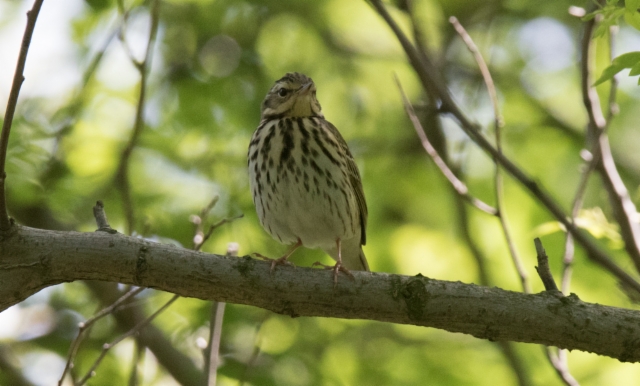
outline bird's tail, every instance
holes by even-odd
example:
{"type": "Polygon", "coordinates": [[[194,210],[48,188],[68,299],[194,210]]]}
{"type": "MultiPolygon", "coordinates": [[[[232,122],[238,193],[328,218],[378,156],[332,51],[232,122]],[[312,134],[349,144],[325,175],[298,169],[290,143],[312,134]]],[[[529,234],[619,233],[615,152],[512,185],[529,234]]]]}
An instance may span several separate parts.
{"type": "Polygon", "coordinates": [[[359,258],[361,266],[360,270],[369,271],[370,271],[368,263],[366,259],[366,257],[362,248],[362,246],[360,246],[359,258]]]}

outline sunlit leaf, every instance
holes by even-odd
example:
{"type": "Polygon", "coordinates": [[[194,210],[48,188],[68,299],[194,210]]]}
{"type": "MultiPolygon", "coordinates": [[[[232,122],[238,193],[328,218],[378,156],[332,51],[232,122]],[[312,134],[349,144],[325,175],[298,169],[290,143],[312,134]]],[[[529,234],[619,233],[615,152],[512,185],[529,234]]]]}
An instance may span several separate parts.
{"type": "Polygon", "coordinates": [[[640,63],[640,52],[630,52],[619,56],[615,58],[610,66],[605,69],[600,77],[593,85],[596,86],[610,79],[622,70],[627,68],[631,68],[640,63]]]}
{"type": "Polygon", "coordinates": [[[638,30],[640,30],[640,13],[637,12],[637,10],[635,10],[631,12],[625,12],[624,17],[626,23],[638,30]]]}
{"type": "Polygon", "coordinates": [[[638,9],[639,7],[640,9],[640,0],[626,0],[624,1],[626,10],[631,13],[636,13],[638,9]]]}

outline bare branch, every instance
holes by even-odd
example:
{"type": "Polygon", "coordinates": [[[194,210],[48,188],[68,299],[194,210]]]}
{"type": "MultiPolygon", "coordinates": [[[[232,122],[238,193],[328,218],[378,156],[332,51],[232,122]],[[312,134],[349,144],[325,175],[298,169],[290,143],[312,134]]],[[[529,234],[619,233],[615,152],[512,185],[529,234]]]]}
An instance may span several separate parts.
{"type": "Polygon", "coordinates": [[[155,312],[126,333],[120,336],[110,343],[103,345],[103,350],[100,355],[85,375],[76,385],[82,385],[86,383],[89,379],[95,375],[95,371],[97,367],[110,349],[119,343],[123,340],[133,335],[142,329],[146,326],[161,313],[167,308],[176,300],[180,297],[178,295],[174,295],[173,297],[155,312]]]}
{"type": "MultiPolygon", "coordinates": [[[[597,162],[597,170],[601,177],[608,194],[615,218],[620,227],[622,237],[627,252],[634,263],[637,271],[640,272],[640,224],[637,220],[638,213],[635,205],[631,199],[628,191],[617,170],[606,131],[608,125],[601,109],[599,97],[596,89],[592,86],[594,82],[595,52],[593,45],[592,34],[597,21],[595,17],[585,23],[581,47],[581,79],[583,100],[589,119],[587,130],[588,135],[596,142],[593,155],[597,162]]],[[[615,96],[615,86],[612,86],[611,95],[615,96]]],[[[613,114],[614,109],[610,103],[610,110],[613,114]]]]}
{"type": "MultiPolygon", "coordinates": [[[[492,104],[494,112],[494,127],[496,147],[499,154],[502,154],[501,133],[501,129],[503,125],[503,120],[500,112],[496,89],[490,71],[479,50],[468,33],[455,17],[452,16],[449,20],[472,54],[480,70],[492,104]]],[[[494,156],[495,169],[494,178],[494,184],[496,195],[497,211],[496,215],[499,219],[510,254],[513,263],[521,283],[524,293],[531,293],[531,289],[528,280],[528,275],[523,265],[514,243],[506,215],[504,200],[504,193],[502,175],[499,162],[494,156]]]]}
{"type": "Polygon", "coordinates": [[[568,386],[580,386],[579,382],[573,377],[568,368],[567,361],[567,350],[561,349],[557,350],[553,347],[546,347],[546,353],[558,375],[563,382],[568,386]]]}
{"type": "MultiPolygon", "coordinates": [[[[462,236],[476,262],[480,284],[484,286],[491,286],[492,284],[486,264],[487,258],[481,251],[477,244],[473,239],[469,228],[468,209],[461,196],[456,195],[455,204],[458,216],[458,225],[461,230],[462,236]]],[[[520,386],[528,386],[532,384],[531,379],[521,357],[515,349],[512,342],[501,341],[496,343],[516,376],[520,386]]]]}
{"type": "MultiPolygon", "coordinates": [[[[208,381],[208,386],[216,386],[217,380],[217,369],[221,363],[219,350],[221,341],[222,327],[223,319],[226,303],[222,302],[213,302],[212,304],[210,322],[210,337],[209,342],[205,351],[205,377],[208,381]]],[[[239,246],[237,243],[233,242],[228,244],[227,252],[226,256],[230,256],[237,257],[239,246]]]]}
{"type": "Polygon", "coordinates": [[[93,213],[98,227],[97,231],[104,231],[110,233],[117,233],[117,231],[111,228],[107,220],[106,214],[104,209],[104,205],[102,201],[98,200],[96,204],[93,208],[93,213]]]}
{"type": "Polygon", "coordinates": [[[558,288],[554,280],[549,267],[548,257],[540,239],[541,238],[535,238],[534,241],[537,254],[538,265],[536,269],[544,285],[546,291],[558,291],[558,288]]]}
{"type": "Polygon", "coordinates": [[[27,22],[24,33],[10,92],[1,132],[0,135],[0,230],[7,231],[11,226],[6,203],[6,195],[5,186],[6,174],[5,167],[9,137],[15,111],[21,86],[25,79],[23,74],[27,56],[37,18],[44,0],[35,0],[32,9],[27,12],[27,22]]]}
{"type": "Polygon", "coordinates": [[[607,253],[582,230],[573,224],[559,204],[536,182],[527,175],[509,159],[495,149],[482,135],[477,128],[462,112],[452,98],[440,75],[426,55],[420,55],[392,18],[380,0],[369,0],[370,2],[391,28],[401,44],[425,89],[429,92],[435,94],[442,106],[441,111],[450,113],[457,119],[461,128],[480,148],[496,159],[505,170],[518,181],[565,227],[584,248],[588,257],[611,273],[627,286],[640,293],[640,283],[612,260],[607,253]]]}
{"type": "MultiPolygon", "coordinates": [[[[140,346],[148,348],[163,368],[181,385],[201,384],[202,374],[189,356],[181,352],[166,336],[166,334],[152,324],[139,331],[134,337],[140,346]]],[[[125,307],[120,307],[118,311],[112,314],[119,331],[125,332],[133,328],[147,317],[143,309],[139,304],[130,303],[125,307]]],[[[117,284],[91,280],[84,283],[90,289],[94,297],[98,299],[100,303],[108,306],[114,303],[123,293],[117,289],[117,284]]],[[[101,235],[106,233],[97,232],[101,235]]]]}
{"type": "MultiPolygon", "coordinates": [[[[583,204],[584,194],[585,196],[588,180],[598,163],[600,156],[600,152],[598,151],[599,141],[594,140],[591,151],[583,150],[581,153],[584,163],[583,168],[577,190],[573,201],[571,215],[571,221],[575,223],[583,204]]],[[[569,295],[573,261],[574,255],[574,242],[572,234],[567,231],[565,243],[565,252],[563,258],[563,269],[561,289],[565,295],[569,295]]],[[[617,80],[617,74],[610,81],[611,86],[610,88],[606,127],[608,127],[612,119],[618,111],[618,107],[616,102],[617,80]]],[[[611,26],[609,30],[610,62],[615,57],[614,38],[618,26],[611,26]]],[[[589,54],[583,52],[582,56],[582,60],[589,60],[589,54]]],[[[585,69],[589,66],[581,68],[585,69]]],[[[587,136],[592,138],[592,135],[587,136]]],[[[580,63],[584,66],[586,64],[580,63]]]]}
{"type": "Polygon", "coordinates": [[[70,347],[66,364],[62,374],[58,383],[59,386],[61,386],[67,373],[73,366],[73,362],[85,334],[84,333],[96,322],[102,318],[115,312],[124,302],[142,292],[146,288],[140,287],[130,290],[113,303],[96,314],[86,321],[79,324],[79,330],[77,335],[70,347]]]}
{"type": "Polygon", "coordinates": [[[138,63],[133,57],[132,62],[138,70],[140,74],[140,92],[136,112],[135,120],[131,136],[121,155],[121,159],[116,176],[116,182],[122,196],[124,210],[126,221],[126,234],[133,232],[135,215],[131,195],[131,190],[129,178],[129,163],[133,150],[137,146],[139,138],[144,128],[144,109],[146,97],[146,91],[148,79],[148,71],[151,66],[152,54],[159,23],[159,0],[154,0],[151,4],[151,25],[144,60],[138,63]]]}
{"type": "Polygon", "coordinates": [[[466,184],[456,177],[453,172],[438,153],[427,137],[425,132],[410,103],[407,98],[397,77],[395,79],[401,94],[403,101],[405,110],[411,121],[419,137],[424,148],[445,177],[451,184],[457,193],[467,201],[482,211],[491,215],[496,215],[497,210],[489,205],[471,195],[468,190],[466,184]]]}
{"type": "Polygon", "coordinates": [[[223,319],[226,303],[222,302],[212,302],[210,322],[210,337],[205,354],[205,377],[208,381],[208,386],[216,386],[217,380],[217,369],[220,364],[220,355],[219,351],[221,339],[222,327],[223,319]]]}
{"type": "MultiPolygon", "coordinates": [[[[579,212],[582,207],[585,194],[589,178],[595,168],[597,161],[592,158],[591,154],[585,150],[582,154],[586,156],[585,161],[576,193],[572,205],[571,220],[574,224],[579,212]]],[[[575,249],[573,235],[569,232],[567,232],[565,242],[565,250],[563,258],[563,267],[561,287],[563,294],[568,295],[570,291],[570,284],[572,272],[572,267],[575,249]]]]}
{"type": "Polygon", "coordinates": [[[303,267],[281,267],[271,274],[268,263],[245,257],[241,258],[220,256],[182,249],[120,234],[47,231],[15,225],[11,233],[3,238],[0,256],[0,311],[22,300],[45,287],[75,280],[103,280],[154,288],[181,295],[231,303],[252,305],[290,316],[315,316],[374,320],[439,328],[454,332],[463,332],[483,339],[536,343],[592,352],[626,361],[640,361],[640,346],[633,342],[640,342],[640,311],[617,308],[582,302],[574,295],[559,299],[546,293],[531,295],[467,284],[430,279],[419,275],[412,277],[382,273],[353,272],[356,281],[342,280],[333,288],[331,272],[303,267]]]}

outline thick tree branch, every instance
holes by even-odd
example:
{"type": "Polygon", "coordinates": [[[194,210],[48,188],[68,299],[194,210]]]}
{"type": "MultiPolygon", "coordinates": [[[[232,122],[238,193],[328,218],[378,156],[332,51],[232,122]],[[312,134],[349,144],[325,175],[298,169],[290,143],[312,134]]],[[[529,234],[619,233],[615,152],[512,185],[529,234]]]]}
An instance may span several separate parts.
{"type": "Polygon", "coordinates": [[[469,334],[482,339],[536,343],[591,352],[616,358],[622,361],[640,362],[640,312],[582,302],[575,295],[560,299],[545,293],[530,295],[467,284],[434,280],[419,275],[412,277],[380,273],[354,272],[356,281],[340,280],[334,290],[330,272],[307,268],[280,267],[271,275],[267,263],[248,258],[218,256],[150,242],[141,239],[103,232],[87,233],[47,231],[15,225],[0,241],[0,311],[5,309],[47,286],[77,280],[105,280],[156,288],[184,296],[256,306],[290,316],[315,316],[373,320],[432,327],[469,334]]]}

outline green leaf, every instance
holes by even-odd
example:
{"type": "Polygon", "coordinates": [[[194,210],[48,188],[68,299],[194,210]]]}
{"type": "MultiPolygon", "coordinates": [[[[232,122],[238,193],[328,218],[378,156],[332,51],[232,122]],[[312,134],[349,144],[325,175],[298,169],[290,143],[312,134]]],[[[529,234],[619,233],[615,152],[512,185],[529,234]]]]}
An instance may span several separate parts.
{"type": "Polygon", "coordinates": [[[631,12],[627,12],[624,14],[624,18],[627,23],[628,24],[638,30],[640,30],[640,13],[639,13],[635,10],[631,12]]]}
{"type": "Polygon", "coordinates": [[[633,76],[640,75],[640,62],[638,63],[631,67],[630,73],[629,71],[629,76],[633,76]]]}
{"type": "Polygon", "coordinates": [[[638,9],[639,7],[640,9],[640,0],[626,0],[625,3],[625,7],[628,12],[636,13],[638,9]]]}
{"type": "Polygon", "coordinates": [[[613,60],[612,64],[605,69],[600,77],[593,85],[596,86],[612,78],[619,72],[627,68],[632,68],[637,65],[640,61],[640,52],[631,52],[619,56],[613,60]]]}

